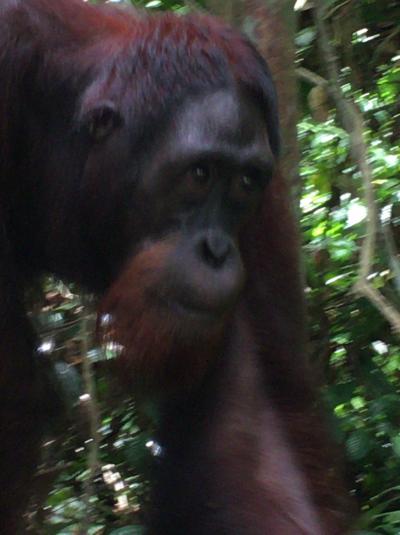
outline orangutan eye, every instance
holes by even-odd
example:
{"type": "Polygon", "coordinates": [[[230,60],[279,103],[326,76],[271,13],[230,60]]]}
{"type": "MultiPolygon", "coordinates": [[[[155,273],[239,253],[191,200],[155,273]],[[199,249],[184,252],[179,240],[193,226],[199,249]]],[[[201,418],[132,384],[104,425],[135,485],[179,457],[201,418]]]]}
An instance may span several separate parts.
{"type": "Polygon", "coordinates": [[[263,184],[257,172],[247,172],[239,173],[233,177],[231,183],[231,190],[232,199],[234,199],[238,202],[244,205],[248,205],[256,201],[260,196],[263,190],[263,184]]]}
{"type": "Polygon", "coordinates": [[[241,188],[246,192],[250,192],[254,191],[257,187],[257,180],[249,175],[241,175],[239,179],[241,188]]]}
{"type": "Polygon", "coordinates": [[[212,173],[211,166],[203,163],[196,163],[195,165],[189,166],[182,177],[181,186],[184,194],[189,202],[195,202],[203,200],[208,194],[212,184],[212,173]]]}
{"type": "Polygon", "coordinates": [[[206,185],[209,181],[211,177],[210,170],[205,166],[201,165],[197,165],[192,168],[192,177],[201,185],[206,185]]]}

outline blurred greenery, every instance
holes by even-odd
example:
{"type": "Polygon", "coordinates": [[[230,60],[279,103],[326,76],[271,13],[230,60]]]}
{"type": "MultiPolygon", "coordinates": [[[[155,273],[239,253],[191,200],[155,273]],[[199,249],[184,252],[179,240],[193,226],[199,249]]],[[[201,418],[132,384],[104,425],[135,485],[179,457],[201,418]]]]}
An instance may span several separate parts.
{"type": "MultiPolygon", "coordinates": [[[[302,75],[299,84],[300,118],[298,133],[301,150],[301,227],[303,236],[312,359],[323,386],[323,398],[332,413],[332,433],[346,448],[349,483],[362,511],[358,527],[360,534],[400,534],[400,341],[381,314],[366,299],[357,297],[352,290],[357,274],[360,247],[365,229],[366,210],[363,202],[360,176],[350,155],[348,135],[341,126],[332,101],[321,86],[315,86],[302,75]]],[[[56,280],[46,280],[40,306],[36,295],[32,315],[42,335],[41,353],[55,364],[56,381],[60,384],[65,411],[65,421],[50,426],[43,450],[43,462],[37,480],[37,491],[30,508],[28,532],[64,535],[78,533],[88,513],[84,495],[87,476],[87,451],[93,438],[89,434],[85,398],[78,397],[86,390],[82,377],[82,321],[86,321],[90,350],[88,355],[95,383],[101,421],[98,471],[90,498],[90,534],[139,535],[146,516],[149,471],[157,460],[157,444],[153,442],[151,410],[138,410],[133,401],[118,393],[107,372],[117,351],[113,346],[99,349],[89,335],[96,319],[74,291],[56,280]],[[37,507],[49,489],[50,494],[44,507],[37,507]]],[[[400,54],[399,50],[400,8],[397,2],[376,0],[331,1],[328,17],[341,68],[340,81],[343,91],[356,102],[363,114],[380,221],[375,263],[369,281],[400,310],[400,187],[400,54]]],[[[297,66],[324,77],[325,71],[318,54],[316,30],[308,3],[302,2],[296,39],[297,66]]],[[[199,3],[164,0],[140,1],[134,5],[151,10],[171,10],[182,12],[203,6],[199,3]]]]}

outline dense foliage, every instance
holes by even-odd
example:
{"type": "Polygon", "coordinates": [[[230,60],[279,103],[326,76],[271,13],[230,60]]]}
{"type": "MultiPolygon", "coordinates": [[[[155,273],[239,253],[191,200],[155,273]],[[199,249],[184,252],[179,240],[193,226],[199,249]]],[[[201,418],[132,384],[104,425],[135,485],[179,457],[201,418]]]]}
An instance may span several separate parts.
{"type": "MultiPolygon", "coordinates": [[[[327,76],[318,51],[318,38],[308,2],[296,2],[299,12],[299,29],[296,39],[300,77],[300,120],[298,132],[301,149],[301,211],[312,358],[323,385],[323,396],[332,413],[332,429],[337,440],[345,444],[349,483],[363,511],[357,527],[364,534],[398,534],[400,529],[400,341],[380,312],[368,300],[356,296],[353,290],[367,215],[359,172],[350,152],[348,134],[343,128],[324,84],[315,82],[314,74],[327,76]]],[[[37,491],[32,503],[29,525],[32,532],[64,535],[78,533],[124,535],[140,535],[148,497],[147,477],[157,459],[158,447],[152,439],[153,414],[150,407],[135,407],[134,401],[118,393],[107,372],[118,352],[117,347],[98,348],[90,335],[95,321],[89,301],[83,303],[74,290],[54,281],[45,281],[42,306],[34,305],[32,316],[43,334],[41,349],[45,369],[49,360],[55,367],[52,380],[61,386],[65,420],[61,423],[58,416],[49,427],[47,441],[43,448],[43,464],[37,478],[37,491]],[[95,388],[97,412],[87,410],[88,390],[95,388]],[[37,511],[36,505],[51,488],[46,506],[37,511]],[[90,421],[99,420],[99,434],[90,433],[90,421]]],[[[400,307],[400,139],[400,9],[396,2],[373,0],[329,2],[328,19],[341,66],[340,82],[345,95],[356,102],[363,114],[378,211],[380,220],[374,266],[369,280],[399,311],[400,307]]],[[[148,9],[191,10],[194,4],[165,0],[152,0],[134,3],[148,9]]]]}
{"type": "MultiPolygon", "coordinates": [[[[305,83],[301,93],[307,95],[310,113],[304,113],[298,128],[302,158],[300,172],[303,182],[301,212],[307,280],[307,292],[310,308],[312,349],[315,361],[326,383],[325,399],[337,418],[332,424],[339,440],[344,442],[347,450],[349,475],[363,511],[360,527],[376,533],[400,533],[400,395],[400,341],[379,311],[363,298],[357,298],[352,290],[357,274],[361,240],[365,231],[366,210],[359,173],[349,152],[348,135],[338,122],[332,103],[305,83]]],[[[399,7],[386,3],[365,2],[350,3],[337,10],[331,21],[335,31],[335,40],[340,52],[342,89],[347,96],[356,102],[363,114],[380,222],[375,261],[369,281],[398,309],[400,302],[400,267],[398,251],[400,244],[400,144],[399,140],[400,126],[400,56],[398,52],[398,35],[400,27],[392,22],[400,20],[399,7]]],[[[297,42],[302,65],[326,75],[315,57],[316,34],[313,25],[307,25],[298,33],[297,42]]]]}

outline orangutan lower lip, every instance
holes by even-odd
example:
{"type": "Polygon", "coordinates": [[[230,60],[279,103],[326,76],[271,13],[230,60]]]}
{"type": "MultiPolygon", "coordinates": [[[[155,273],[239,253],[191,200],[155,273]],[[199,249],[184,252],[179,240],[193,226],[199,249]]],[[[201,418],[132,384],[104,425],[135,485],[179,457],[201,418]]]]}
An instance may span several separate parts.
{"type": "Polygon", "coordinates": [[[172,309],[177,310],[178,313],[186,315],[192,315],[198,316],[205,319],[216,319],[222,315],[221,309],[210,308],[198,306],[192,303],[184,302],[176,300],[174,301],[170,301],[169,305],[172,309]]]}
{"type": "Polygon", "coordinates": [[[191,317],[191,318],[195,317],[202,320],[216,320],[222,316],[227,309],[219,307],[209,307],[196,303],[194,303],[186,299],[182,299],[162,296],[158,295],[157,298],[158,304],[181,316],[191,317]]]}

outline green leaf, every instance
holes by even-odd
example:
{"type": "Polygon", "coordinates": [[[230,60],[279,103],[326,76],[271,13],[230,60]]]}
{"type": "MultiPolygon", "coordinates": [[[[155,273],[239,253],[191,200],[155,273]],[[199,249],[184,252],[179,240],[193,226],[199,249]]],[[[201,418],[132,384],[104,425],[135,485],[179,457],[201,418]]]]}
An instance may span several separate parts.
{"type": "Polygon", "coordinates": [[[400,458],[400,434],[392,438],[392,447],[394,452],[396,456],[400,458]]]}
{"type": "Polygon", "coordinates": [[[367,456],[371,449],[372,443],[368,434],[365,430],[355,430],[349,437],[346,442],[346,446],[348,453],[350,457],[353,461],[358,461],[363,459],[367,456]]]}
{"type": "Polygon", "coordinates": [[[131,526],[127,526],[113,530],[109,532],[109,535],[144,535],[145,531],[144,527],[136,525],[129,525],[131,526]]]}

